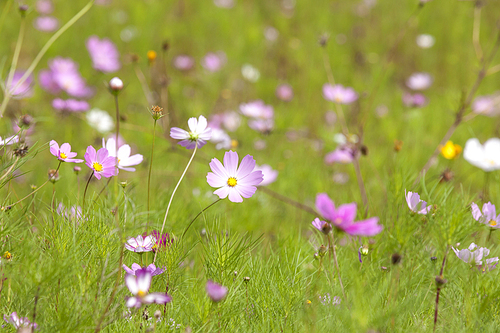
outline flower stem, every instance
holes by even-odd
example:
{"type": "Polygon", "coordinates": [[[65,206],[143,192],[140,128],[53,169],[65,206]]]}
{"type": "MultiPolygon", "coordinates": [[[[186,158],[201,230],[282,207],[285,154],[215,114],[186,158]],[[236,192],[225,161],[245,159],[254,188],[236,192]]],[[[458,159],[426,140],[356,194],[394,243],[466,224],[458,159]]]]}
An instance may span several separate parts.
{"type": "Polygon", "coordinates": [[[151,158],[149,167],[148,178],[147,201],[147,223],[146,232],[148,232],[149,226],[150,206],[150,189],[151,177],[153,161],[154,152],[155,140],[155,131],[157,123],[157,122],[156,118],[154,121],[153,132],[153,137],[151,154],[151,158]]]}
{"type": "MultiPolygon", "coordinates": [[[[439,284],[437,285],[436,294],[435,310],[434,317],[434,326],[433,331],[435,331],[438,317],[438,309],[440,292],[441,288],[439,284]]],[[[449,247],[448,245],[443,259],[439,277],[443,278],[443,273],[447,256],[447,255],[449,251],[449,247]]]]}
{"type": "Polygon", "coordinates": [[[332,246],[331,246],[333,254],[333,257],[337,272],[339,281],[342,291],[343,296],[346,302],[347,302],[347,300],[343,284],[341,278],[340,270],[337,258],[335,246],[335,240],[332,232],[331,234],[332,246]]]}
{"type": "Polygon", "coordinates": [[[319,216],[320,214],[316,212],[313,208],[310,207],[278,193],[266,187],[260,185],[259,190],[276,199],[290,205],[309,213],[316,216],[319,216]]]}
{"type": "Polygon", "coordinates": [[[11,66],[6,83],[5,96],[9,95],[15,91],[14,89],[11,89],[11,86],[14,74],[17,67],[17,65],[19,57],[22,44],[24,38],[26,22],[25,16],[26,15],[22,14],[21,18],[19,34],[15,48],[11,66]]]}
{"type": "Polygon", "coordinates": [[[209,208],[217,203],[223,199],[218,198],[215,202],[214,202],[209,205],[199,212],[195,217],[188,225],[182,235],[181,238],[183,238],[191,226],[198,217],[209,208]]]}
{"type": "Polygon", "coordinates": [[[85,203],[86,195],[88,187],[89,184],[91,179],[94,174],[94,172],[93,170],[86,184],[83,197],[82,208],[82,215],[85,214],[85,203]]]}

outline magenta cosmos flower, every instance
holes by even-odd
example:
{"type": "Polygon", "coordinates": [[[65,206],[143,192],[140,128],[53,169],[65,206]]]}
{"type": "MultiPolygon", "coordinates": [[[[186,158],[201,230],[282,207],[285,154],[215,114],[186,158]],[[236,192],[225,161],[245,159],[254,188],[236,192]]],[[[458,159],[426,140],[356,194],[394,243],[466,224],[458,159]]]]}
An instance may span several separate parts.
{"type": "Polygon", "coordinates": [[[331,152],[326,155],[324,160],[326,164],[331,164],[335,163],[346,164],[352,163],[356,156],[354,149],[353,149],[347,145],[340,145],[337,149],[332,152],[331,152]]]}
{"type": "Polygon", "coordinates": [[[56,58],[49,61],[49,69],[40,71],[39,75],[39,79],[41,87],[52,94],[57,94],[63,91],[74,97],[81,98],[87,98],[93,96],[93,89],[87,86],[78,69],[78,64],[69,58],[56,57],[56,58]]]}
{"type": "Polygon", "coordinates": [[[86,164],[89,168],[93,170],[94,175],[97,179],[101,179],[102,175],[103,177],[108,178],[112,176],[116,176],[118,174],[118,170],[115,166],[115,157],[109,155],[107,149],[103,148],[99,149],[97,152],[92,146],[88,146],[86,152],[84,156],[86,164]]]}
{"type": "Polygon", "coordinates": [[[490,252],[490,250],[486,248],[482,247],[478,248],[478,247],[475,243],[471,243],[468,249],[459,250],[452,247],[453,251],[454,251],[458,258],[465,262],[475,266],[480,269],[484,271],[491,270],[495,268],[500,258],[496,257],[490,258],[485,260],[486,265],[483,268],[483,257],[488,256],[490,252]]]}
{"type": "Polygon", "coordinates": [[[71,147],[69,143],[64,143],[59,147],[58,143],[54,140],[50,140],[50,151],[52,155],[56,156],[59,160],[63,162],[81,163],[84,161],[81,159],[73,159],[73,157],[76,157],[77,153],[73,152],[71,152],[71,147]]]}
{"type": "Polygon", "coordinates": [[[59,20],[56,18],[52,16],[39,16],[34,20],[33,24],[35,28],[36,29],[43,32],[52,32],[58,29],[59,25],[59,20]]]}
{"type": "Polygon", "coordinates": [[[206,286],[206,290],[207,294],[212,301],[217,302],[221,301],[222,300],[226,297],[228,290],[228,288],[219,284],[216,283],[210,280],[208,280],[206,286]]]}
{"type": "Polygon", "coordinates": [[[246,116],[251,118],[266,119],[272,119],[274,116],[274,110],[271,105],[267,105],[261,100],[257,100],[247,103],[240,104],[239,108],[242,114],[246,116]]]}
{"type": "Polygon", "coordinates": [[[106,38],[100,39],[96,36],[92,36],[87,39],[86,44],[87,49],[89,53],[93,64],[93,68],[102,72],[107,73],[115,72],[121,68],[120,59],[119,61],[120,56],[118,51],[116,47],[111,40],[106,38]]]}
{"type": "MultiPolygon", "coordinates": [[[[25,71],[16,71],[14,74],[10,85],[5,88],[9,90],[9,92],[13,99],[22,99],[32,97],[34,92],[33,90],[34,82],[33,75],[29,75],[24,82],[15,88],[22,77],[25,73],[25,71]]],[[[7,85],[7,80],[5,81],[6,85],[7,85]]]]}
{"type": "Polygon", "coordinates": [[[482,213],[477,204],[473,203],[471,204],[472,214],[474,219],[479,222],[487,225],[491,227],[496,229],[500,228],[500,215],[496,216],[496,209],[495,205],[490,202],[484,204],[482,208],[482,213]]]}
{"type": "Polygon", "coordinates": [[[292,100],[294,96],[293,92],[293,88],[288,84],[280,84],[277,88],[275,93],[277,98],[283,101],[288,102],[292,100]]]}
{"type": "Polygon", "coordinates": [[[135,271],[135,275],[127,274],[125,278],[125,282],[128,289],[134,296],[128,298],[126,302],[126,306],[131,308],[133,307],[138,308],[145,304],[165,304],[171,301],[172,297],[165,293],[152,293],[148,294],[151,283],[152,276],[150,272],[146,269],[140,269],[142,270],[135,271]]]}
{"type": "Polygon", "coordinates": [[[202,66],[207,70],[211,72],[216,72],[220,70],[222,68],[226,61],[226,56],[224,52],[220,51],[216,53],[210,52],[205,55],[201,62],[202,66]]]}
{"type": "Polygon", "coordinates": [[[327,83],[323,85],[323,97],[327,100],[335,103],[344,104],[350,104],[358,99],[358,95],[353,88],[349,87],[345,87],[339,84],[333,86],[327,83]]]}
{"type": "Polygon", "coordinates": [[[206,143],[211,137],[212,129],[208,127],[207,120],[204,116],[200,115],[198,121],[195,117],[188,119],[189,132],[179,128],[175,127],[171,128],[170,135],[173,139],[183,140],[178,143],[178,144],[188,149],[193,149],[197,146],[199,148],[203,147],[206,143]]]}
{"type": "Polygon", "coordinates": [[[132,237],[127,240],[127,244],[125,244],[125,248],[133,252],[139,253],[152,251],[154,246],[156,243],[156,238],[150,235],[151,236],[143,237],[142,235],[138,235],[138,236],[134,238],[132,237]]]}
{"type": "Polygon", "coordinates": [[[218,159],[213,158],[209,165],[212,171],[207,174],[207,181],[211,187],[220,188],[213,192],[221,199],[228,197],[230,201],[239,203],[243,201],[243,198],[248,198],[252,197],[256,190],[258,185],[263,181],[263,175],[262,171],[254,171],[256,163],[251,155],[246,155],[242,160],[238,168],[239,157],[236,152],[230,151],[225,153],[223,163],[224,161],[224,167],[218,159]]]}
{"type": "Polygon", "coordinates": [[[187,55],[179,55],[174,58],[173,63],[174,67],[179,70],[182,71],[188,71],[194,67],[195,62],[193,58],[187,55]]]}
{"type": "Polygon", "coordinates": [[[155,276],[163,273],[165,269],[158,268],[153,264],[151,264],[143,269],[138,263],[133,263],[130,269],[128,266],[124,265],[122,267],[128,274],[136,276],[139,271],[144,269],[149,272],[151,276],[155,276]]]}
{"type": "MultiPolygon", "coordinates": [[[[357,236],[364,236],[368,237],[375,236],[383,230],[383,226],[378,224],[379,218],[377,217],[373,217],[366,220],[355,222],[354,221],[356,215],[357,207],[355,203],[345,204],[335,208],[334,202],[330,199],[326,193],[317,194],[316,203],[316,208],[322,216],[333,224],[337,228],[345,232],[350,235],[357,236]]],[[[313,224],[320,231],[324,232],[326,222],[314,219],[313,224]]]]}
{"type": "Polygon", "coordinates": [[[13,312],[8,318],[5,314],[4,316],[4,320],[8,323],[12,324],[16,329],[16,330],[22,328],[32,328],[36,329],[39,328],[37,324],[33,322],[33,323],[26,317],[19,317],[16,312],[13,312]]]}
{"type": "Polygon", "coordinates": [[[407,194],[405,189],[405,196],[409,209],[414,212],[420,214],[426,214],[431,210],[432,206],[427,206],[427,202],[420,199],[419,193],[408,191],[407,194]]]}
{"type": "Polygon", "coordinates": [[[83,112],[89,110],[90,106],[88,102],[81,100],[69,99],[65,100],[58,98],[57,98],[52,101],[52,106],[55,110],[63,112],[83,112]]]}

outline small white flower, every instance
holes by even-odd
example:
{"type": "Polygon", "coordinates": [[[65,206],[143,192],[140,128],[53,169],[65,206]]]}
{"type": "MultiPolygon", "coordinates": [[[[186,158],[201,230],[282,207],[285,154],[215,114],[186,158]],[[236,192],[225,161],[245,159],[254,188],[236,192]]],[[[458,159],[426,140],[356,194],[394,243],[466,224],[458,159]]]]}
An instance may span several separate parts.
{"type": "Polygon", "coordinates": [[[432,85],[433,81],[432,77],[429,73],[419,72],[420,73],[415,73],[410,76],[407,80],[406,83],[407,87],[413,90],[418,90],[418,91],[427,89],[432,85]]]}
{"type": "Polygon", "coordinates": [[[207,119],[201,114],[198,119],[193,117],[188,120],[188,126],[190,130],[189,132],[180,128],[175,127],[171,128],[170,132],[170,136],[174,139],[182,140],[178,144],[188,149],[193,149],[197,146],[199,148],[203,147],[206,143],[206,141],[210,140],[212,133],[212,129],[208,126],[207,119]]]}
{"type": "Polygon", "coordinates": [[[93,108],[86,114],[87,121],[89,125],[101,133],[105,133],[111,131],[114,126],[113,118],[105,111],[101,110],[97,108],[93,108]]]}
{"type": "Polygon", "coordinates": [[[500,138],[492,138],[488,140],[482,146],[477,138],[471,138],[466,142],[463,155],[466,160],[473,165],[482,169],[487,172],[496,170],[500,169],[500,138]]]}
{"type": "Polygon", "coordinates": [[[435,44],[435,40],[433,36],[428,34],[421,34],[417,36],[416,41],[417,44],[420,48],[425,49],[430,48],[435,44]]]}
{"type": "Polygon", "coordinates": [[[244,64],[242,67],[241,72],[243,77],[247,80],[254,83],[255,82],[260,78],[260,73],[258,69],[249,64],[244,64]]]}

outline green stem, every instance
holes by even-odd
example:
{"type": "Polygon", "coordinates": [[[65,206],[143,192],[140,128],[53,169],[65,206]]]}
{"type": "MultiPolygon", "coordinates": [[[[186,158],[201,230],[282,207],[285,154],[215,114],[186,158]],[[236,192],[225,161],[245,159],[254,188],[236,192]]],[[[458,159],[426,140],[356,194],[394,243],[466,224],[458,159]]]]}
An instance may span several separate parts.
{"type": "Polygon", "coordinates": [[[25,33],[26,20],[24,14],[22,14],[21,19],[19,34],[15,48],[11,66],[8,76],[6,86],[5,93],[4,97],[5,95],[9,95],[16,90],[12,89],[11,90],[11,86],[15,71],[16,70],[19,57],[25,33]]]}
{"type": "Polygon", "coordinates": [[[93,170],[86,184],[83,197],[82,208],[82,215],[85,214],[85,202],[87,190],[91,179],[94,174],[94,172],[93,170]]]}
{"type": "Polygon", "coordinates": [[[333,253],[333,257],[337,272],[339,281],[342,291],[343,296],[346,302],[347,302],[347,300],[343,285],[341,278],[340,270],[337,258],[335,246],[335,240],[332,231],[331,236],[333,253]]]}
{"type": "Polygon", "coordinates": [[[151,157],[149,168],[148,176],[147,205],[147,223],[146,232],[148,232],[149,226],[150,206],[150,186],[152,169],[155,141],[155,131],[157,122],[156,118],[154,121],[153,134],[151,157]]]}
{"type": "Polygon", "coordinates": [[[183,238],[191,226],[198,217],[204,212],[212,206],[216,204],[217,203],[223,199],[219,199],[209,205],[199,212],[195,217],[188,225],[182,235],[181,238],[183,238]]]}

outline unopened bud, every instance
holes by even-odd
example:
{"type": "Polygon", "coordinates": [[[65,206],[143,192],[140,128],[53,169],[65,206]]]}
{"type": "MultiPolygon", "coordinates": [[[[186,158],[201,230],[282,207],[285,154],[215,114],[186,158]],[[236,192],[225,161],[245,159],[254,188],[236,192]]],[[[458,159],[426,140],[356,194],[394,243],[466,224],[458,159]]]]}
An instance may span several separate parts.
{"type": "Polygon", "coordinates": [[[437,261],[437,257],[433,256],[430,258],[432,262],[436,262],[437,261]]]}
{"type": "Polygon", "coordinates": [[[77,176],[81,170],[81,167],[77,166],[76,165],[73,169],[74,172],[77,176]]]}
{"type": "Polygon", "coordinates": [[[24,5],[20,5],[18,8],[22,16],[24,17],[29,8],[29,6],[25,4],[24,5]]]}
{"type": "Polygon", "coordinates": [[[368,154],[368,147],[364,145],[363,145],[360,147],[360,151],[363,156],[367,156],[368,154]]]}
{"type": "Polygon", "coordinates": [[[440,276],[436,276],[435,280],[436,284],[437,287],[439,288],[443,286],[448,282],[446,278],[445,280],[444,278],[441,274],[440,276]]]}
{"type": "Polygon", "coordinates": [[[29,128],[30,126],[33,122],[33,117],[29,115],[22,115],[19,120],[18,126],[21,128],[29,128]]]}
{"type": "Polygon", "coordinates": [[[243,278],[243,281],[247,283],[250,281],[250,277],[247,276],[243,278]]]}
{"type": "Polygon", "coordinates": [[[327,252],[327,248],[323,245],[321,245],[319,249],[319,256],[323,257],[326,253],[327,252]]]}
{"type": "Polygon", "coordinates": [[[116,92],[121,91],[123,88],[123,83],[121,79],[117,77],[113,77],[109,82],[109,89],[110,87],[111,91],[116,92]]]}
{"type": "Polygon", "coordinates": [[[361,255],[365,256],[368,255],[369,251],[368,246],[364,245],[359,248],[359,253],[360,251],[361,255]]]}
{"type": "Polygon", "coordinates": [[[57,170],[51,169],[48,172],[48,177],[50,182],[54,183],[58,181],[59,179],[59,174],[57,170]]]}
{"type": "Polygon", "coordinates": [[[233,273],[235,277],[239,274],[237,273],[239,272],[235,271],[233,273]]]}
{"type": "Polygon", "coordinates": [[[326,222],[324,222],[323,226],[322,224],[322,229],[321,231],[326,235],[327,235],[332,231],[332,227],[330,223],[326,222]]]}
{"type": "Polygon", "coordinates": [[[120,185],[124,190],[128,184],[128,182],[126,181],[122,181],[124,182],[120,182],[120,185]]]}

